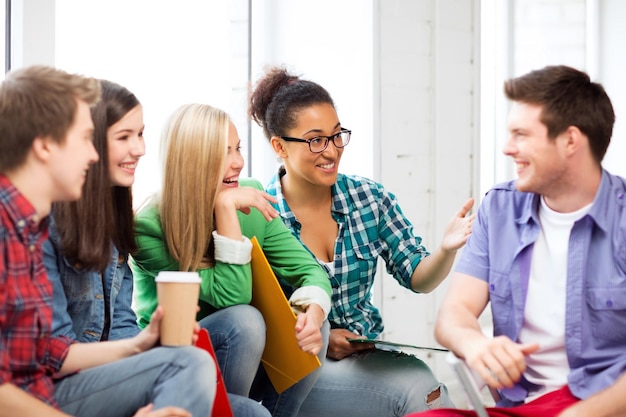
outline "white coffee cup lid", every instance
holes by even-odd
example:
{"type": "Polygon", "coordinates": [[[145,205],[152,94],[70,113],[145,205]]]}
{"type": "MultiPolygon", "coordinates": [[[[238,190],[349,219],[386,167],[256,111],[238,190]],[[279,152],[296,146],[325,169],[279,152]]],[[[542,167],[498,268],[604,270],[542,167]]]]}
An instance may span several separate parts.
{"type": "Polygon", "coordinates": [[[197,272],[171,271],[160,271],[154,282],[165,282],[188,283],[201,283],[201,280],[197,272]]]}

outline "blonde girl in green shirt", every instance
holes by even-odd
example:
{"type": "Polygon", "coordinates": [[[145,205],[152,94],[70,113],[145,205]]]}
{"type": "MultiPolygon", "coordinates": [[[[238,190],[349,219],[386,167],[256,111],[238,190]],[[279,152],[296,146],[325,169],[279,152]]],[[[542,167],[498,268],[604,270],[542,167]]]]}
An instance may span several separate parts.
{"type": "MultiPolygon", "coordinates": [[[[250,263],[251,245],[249,238],[256,236],[277,276],[295,288],[289,302],[300,313],[294,331],[300,347],[306,352],[324,357],[328,338],[328,325],[326,319],[330,306],[330,284],[324,271],[285,226],[270,203],[276,201],[265,192],[259,181],[238,179],[244,166],[237,130],[226,113],[208,105],[191,104],[180,107],[171,117],[162,136],[161,148],[164,164],[162,189],[137,216],[136,234],[139,250],[131,262],[135,278],[135,306],[140,326],[145,326],[157,302],[154,278],[162,270],[198,271],[202,279],[199,303],[201,308],[198,318],[200,325],[209,330],[228,393],[249,396],[265,344],[265,324],[260,313],[250,305],[252,280],[250,263]]],[[[296,416],[301,404],[317,378],[317,370],[278,396],[265,378],[257,379],[254,387],[261,387],[259,398],[274,416],[296,416]]]]}

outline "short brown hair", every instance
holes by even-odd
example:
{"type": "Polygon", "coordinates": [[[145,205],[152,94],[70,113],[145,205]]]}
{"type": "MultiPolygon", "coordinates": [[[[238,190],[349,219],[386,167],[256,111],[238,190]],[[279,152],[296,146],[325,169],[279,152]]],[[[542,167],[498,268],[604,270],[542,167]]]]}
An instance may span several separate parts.
{"type": "Polygon", "coordinates": [[[95,104],[100,96],[100,84],[98,80],[73,74],[47,66],[29,66],[8,73],[0,88],[0,172],[6,172],[22,165],[36,137],[50,137],[59,142],[63,142],[70,127],[74,121],[78,100],[84,101],[91,105],[95,104]]]}
{"type": "Polygon", "coordinates": [[[567,66],[548,66],[542,69],[533,71],[525,75],[507,80],[504,85],[504,91],[507,98],[513,101],[542,106],[541,122],[546,125],[549,137],[553,139],[566,130],[569,126],[575,126],[588,137],[590,149],[596,162],[600,164],[609,145],[615,120],[615,114],[610,100],[602,85],[591,81],[586,73],[567,66]]]}

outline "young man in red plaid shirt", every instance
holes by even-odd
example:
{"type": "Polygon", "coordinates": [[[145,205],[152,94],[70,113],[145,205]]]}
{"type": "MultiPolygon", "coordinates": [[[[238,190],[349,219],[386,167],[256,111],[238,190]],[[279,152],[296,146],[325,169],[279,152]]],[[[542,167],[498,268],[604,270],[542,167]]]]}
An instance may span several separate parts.
{"type": "Polygon", "coordinates": [[[52,307],[52,287],[47,277],[43,263],[42,243],[47,237],[47,218],[52,202],[79,199],[88,167],[99,158],[92,144],[93,127],[89,107],[99,99],[100,87],[98,80],[69,74],[49,67],[35,66],[9,73],[0,88],[0,416],[131,416],[210,416],[215,390],[215,363],[205,351],[193,347],[171,348],[153,348],[159,337],[158,327],[163,310],[157,309],[149,326],[134,338],[111,342],[89,343],[74,343],[67,337],[51,337],[52,307]]]}

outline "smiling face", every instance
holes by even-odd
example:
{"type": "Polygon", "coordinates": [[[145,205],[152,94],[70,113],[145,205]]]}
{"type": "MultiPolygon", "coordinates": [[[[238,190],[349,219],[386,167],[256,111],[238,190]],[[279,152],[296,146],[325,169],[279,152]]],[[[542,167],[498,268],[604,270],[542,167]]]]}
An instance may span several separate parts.
{"type": "MultiPolygon", "coordinates": [[[[320,153],[314,153],[310,151],[308,144],[299,142],[290,142],[282,141],[283,152],[279,155],[283,158],[287,172],[294,177],[313,185],[329,187],[335,183],[337,178],[339,165],[344,148],[338,148],[330,142],[324,151],[320,153]]],[[[305,108],[298,113],[295,127],[285,132],[285,136],[306,139],[310,139],[320,135],[331,136],[341,131],[341,125],[334,107],[326,102],[305,108]]]]}
{"type": "Polygon", "coordinates": [[[127,113],[117,122],[107,129],[107,146],[109,169],[109,174],[111,182],[114,186],[129,187],[133,184],[135,177],[135,170],[139,160],[145,153],[145,145],[143,135],[144,127],[142,106],[138,105],[127,113]]]}
{"type": "Polygon", "coordinates": [[[232,122],[229,123],[228,138],[228,148],[225,160],[222,184],[222,189],[227,188],[237,188],[239,185],[238,180],[241,172],[244,166],[244,160],[241,151],[241,142],[236,128],[232,122]]]}
{"type": "Polygon", "coordinates": [[[516,186],[519,191],[537,193],[549,197],[560,190],[565,183],[567,175],[567,159],[565,155],[565,148],[567,140],[566,133],[560,135],[553,139],[549,139],[547,127],[540,120],[542,107],[535,105],[518,102],[514,102],[509,113],[508,125],[509,139],[503,150],[504,154],[513,158],[518,176],[516,186]]]}
{"type": "Polygon", "coordinates": [[[89,105],[82,100],[78,100],[74,120],[67,133],[63,143],[59,143],[49,140],[50,166],[50,178],[52,182],[54,191],[51,200],[56,202],[76,200],[80,198],[88,169],[91,164],[96,162],[99,158],[93,143],[93,124],[89,105]]]}

